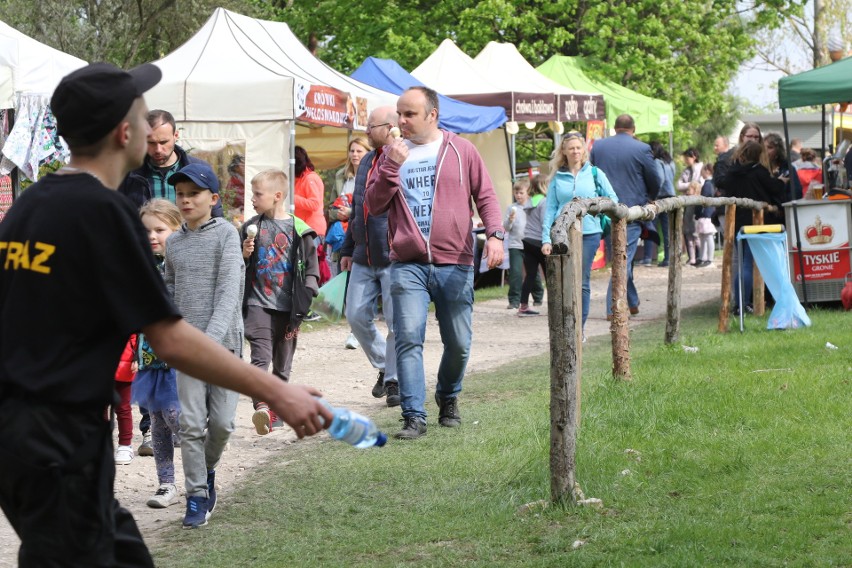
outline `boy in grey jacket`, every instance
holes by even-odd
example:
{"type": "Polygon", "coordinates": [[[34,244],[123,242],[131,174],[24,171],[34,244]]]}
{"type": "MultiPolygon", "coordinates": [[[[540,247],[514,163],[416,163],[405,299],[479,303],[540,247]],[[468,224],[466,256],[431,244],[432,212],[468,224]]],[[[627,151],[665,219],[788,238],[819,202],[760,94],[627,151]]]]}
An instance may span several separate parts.
{"type": "MultiPolygon", "coordinates": [[[[168,240],[165,273],[166,286],[180,312],[187,321],[240,357],[243,344],[243,325],[241,313],[244,267],[239,236],[235,228],[222,218],[211,218],[212,207],[219,201],[219,183],[211,167],[205,163],[192,163],[172,175],[168,181],[176,187],[176,202],[185,222],[168,240]]],[[[181,406],[180,426],[181,448],[187,503],[183,528],[195,528],[205,525],[216,504],[215,469],[233,430],[238,393],[209,384],[178,371],[177,376],[178,394],[181,406]]]]}

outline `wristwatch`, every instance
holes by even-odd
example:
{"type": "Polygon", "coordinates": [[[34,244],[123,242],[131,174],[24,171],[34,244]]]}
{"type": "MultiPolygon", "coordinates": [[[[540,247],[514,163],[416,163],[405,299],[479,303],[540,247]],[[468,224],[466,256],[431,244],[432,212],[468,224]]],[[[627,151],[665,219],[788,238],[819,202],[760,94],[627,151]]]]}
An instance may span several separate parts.
{"type": "Polygon", "coordinates": [[[489,235],[489,238],[493,237],[498,239],[502,241],[505,237],[505,233],[501,230],[498,230],[489,235]]]}

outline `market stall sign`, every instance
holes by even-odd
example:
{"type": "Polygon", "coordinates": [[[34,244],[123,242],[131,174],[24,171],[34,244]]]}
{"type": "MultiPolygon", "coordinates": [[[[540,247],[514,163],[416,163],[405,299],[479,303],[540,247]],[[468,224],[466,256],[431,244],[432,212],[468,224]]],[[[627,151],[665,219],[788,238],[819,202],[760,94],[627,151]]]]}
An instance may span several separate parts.
{"type": "Polygon", "coordinates": [[[349,94],[329,86],[297,83],[294,88],[296,104],[296,119],[313,124],[359,130],[365,130],[367,119],[367,99],[362,97],[353,97],[349,94]]]}

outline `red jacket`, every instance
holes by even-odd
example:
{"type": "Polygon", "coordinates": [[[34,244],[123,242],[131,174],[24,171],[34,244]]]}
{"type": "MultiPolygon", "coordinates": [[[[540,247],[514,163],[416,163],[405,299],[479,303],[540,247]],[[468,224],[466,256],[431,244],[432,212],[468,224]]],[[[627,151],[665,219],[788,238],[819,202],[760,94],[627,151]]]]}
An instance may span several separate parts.
{"type": "Polygon", "coordinates": [[[380,215],[388,211],[388,230],[392,261],[469,265],[473,265],[472,216],[472,199],[486,228],[486,236],[503,229],[499,202],[484,163],[474,145],[467,140],[447,131],[441,130],[443,138],[438,154],[436,176],[432,207],[430,236],[428,241],[421,232],[408,206],[400,186],[399,165],[388,158],[386,152],[381,154],[367,183],[365,201],[371,215],[380,215]]]}
{"type": "Polygon", "coordinates": [[[307,169],[295,180],[294,189],[294,196],[295,216],[303,220],[320,236],[325,236],[327,229],[327,223],[325,217],[323,204],[324,194],[324,185],[321,177],[312,170],[307,169]]]}
{"type": "Polygon", "coordinates": [[[136,374],[132,369],[132,365],[136,358],[136,353],[138,345],[137,340],[137,335],[133,334],[129,339],[121,355],[115,376],[115,380],[121,382],[132,382],[136,374]]]}

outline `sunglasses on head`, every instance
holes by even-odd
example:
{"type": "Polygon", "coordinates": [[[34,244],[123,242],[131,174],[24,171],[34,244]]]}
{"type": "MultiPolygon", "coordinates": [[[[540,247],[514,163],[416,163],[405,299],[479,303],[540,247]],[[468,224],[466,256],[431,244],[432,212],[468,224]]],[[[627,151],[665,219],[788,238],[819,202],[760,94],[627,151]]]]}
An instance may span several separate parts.
{"type": "Polygon", "coordinates": [[[568,131],[563,137],[563,139],[568,140],[574,138],[583,139],[583,134],[577,131],[568,131]]]}

